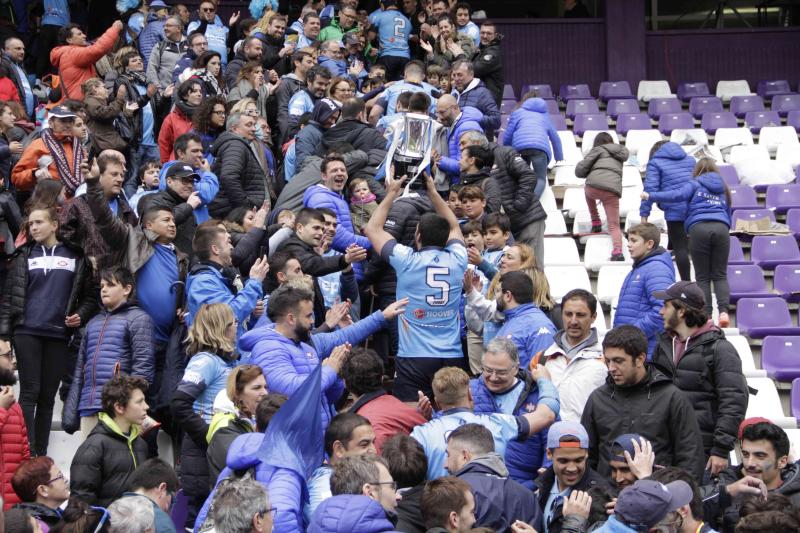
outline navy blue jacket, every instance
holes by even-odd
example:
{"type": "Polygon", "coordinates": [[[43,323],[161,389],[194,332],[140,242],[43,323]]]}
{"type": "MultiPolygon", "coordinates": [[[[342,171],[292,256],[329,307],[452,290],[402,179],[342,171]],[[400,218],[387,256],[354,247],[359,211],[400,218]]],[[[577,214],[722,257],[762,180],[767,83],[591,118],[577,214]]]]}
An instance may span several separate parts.
{"type": "Polygon", "coordinates": [[[379,502],[366,496],[358,495],[343,494],[328,498],[320,504],[314,514],[307,533],[396,533],[394,527],[387,517],[385,511],[379,502]]]}
{"type": "Polygon", "coordinates": [[[482,81],[475,77],[461,93],[453,89],[452,95],[457,99],[460,108],[470,106],[479,110],[483,115],[480,121],[480,125],[489,137],[493,137],[494,132],[501,126],[501,114],[493,95],[482,81]]]}
{"type": "Polygon", "coordinates": [[[544,100],[540,98],[529,98],[523,102],[522,106],[514,111],[511,115],[503,137],[503,146],[512,146],[515,150],[536,149],[546,153],[549,161],[553,156],[554,151],[556,160],[563,160],[562,145],[556,129],[549,117],[547,106],[544,100]],[[552,142],[553,151],[550,150],[552,142]]]}
{"type": "MultiPolygon", "coordinates": [[[[668,142],[659,149],[648,162],[644,184],[644,190],[651,195],[651,199],[642,201],[640,207],[640,217],[646,217],[650,215],[652,203],[656,201],[652,196],[655,192],[665,192],[680,188],[692,179],[693,170],[696,163],[695,159],[687,154],[677,143],[668,142]]],[[[659,202],[659,207],[665,212],[665,221],[681,221],[686,219],[686,204],[681,202],[659,202]]]]}
{"type": "Polygon", "coordinates": [[[683,202],[688,212],[684,223],[687,234],[693,225],[699,222],[706,222],[715,221],[725,223],[729,228],[731,224],[730,209],[726,196],[726,184],[720,175],[716,173],[707,173],[699,176],[695,179],[691,180],[678,189],[650,194],[650,198],[656,201],[675,202],[683,202]]]}

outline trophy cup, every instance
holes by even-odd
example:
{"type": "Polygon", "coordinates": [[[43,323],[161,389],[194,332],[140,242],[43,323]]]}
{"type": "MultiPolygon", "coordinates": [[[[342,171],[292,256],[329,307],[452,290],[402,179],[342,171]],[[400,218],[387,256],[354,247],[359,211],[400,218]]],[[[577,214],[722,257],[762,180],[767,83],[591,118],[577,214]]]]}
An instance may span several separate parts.
{"type": "MultiPolygon", "coordinates": [[[[404,190],[404,195],[407,195],[420,174],[430,164],[433,134],[433,120],[428,115],[413,113],[406,113],[403,117],[401,123],[395,128],[392,142],[386,160],[388,170],[389,165],[394,165],[394,178],[399,178],[405,175],[410,178],[404,190]]],[[[424,184],[421,185],[413,188],[424,188],[424,184]]]]}

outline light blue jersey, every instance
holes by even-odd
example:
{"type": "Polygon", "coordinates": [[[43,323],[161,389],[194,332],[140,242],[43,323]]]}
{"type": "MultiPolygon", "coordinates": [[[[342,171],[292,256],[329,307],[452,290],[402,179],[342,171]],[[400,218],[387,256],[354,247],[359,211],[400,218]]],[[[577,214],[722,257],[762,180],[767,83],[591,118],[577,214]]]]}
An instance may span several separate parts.
{"type": "Polygon", "coordinates": [[[448,475],[445,465],[446,461],[447,438],[451,432],[463,425],[470,423],[478,424],[490,430],[494,438],[495,450],[501,457],[505,456],[506,445],[510,441],[527,437],[529,428],[526,418],[497,413],[489,414],[476,414],[469,410],[459,408],[443,412],[432,420],[421,426],[415,427],[410,436],[422,445],[428,460],[427,479],[431,480],[448,475]]]}
{"type": "Polygon", "coordinates": [[[477,48],[480,44],[480,30],[478,26],[473,22],[469,21],[465,26],[457,28],[457,32],[465,34],[472,38],[477,48]]]}
{"type": "Polygon", "coordinates": [[[451,241],[445,248],[427,247],[417,251],[391,240],[383,249],[382,254],[395,270],[397,275],[397,298],[410,298],[405,313],[399,316],[399,357],[418,357],[459,358],[463,357],[460,340],[459,307],[463,284],[463,276],[467,266],[467,251],[462,241],[451,241]]]}
{"type": "Polygon", "coordinates": [[[369,22],[377,27],[378,31],[380,46],[379,57],[390,56],[410,58],[410,51],[408,43],[412,28],[412,24],[410,20],[398,10],[392,9],[383,11],[378,10],[372,13],[369,17],[369,22]]]}
{"type": "Polygon", "coordinates": [[[290,99],[288,103],[288,115],[295,117],[299,117],[306,113],[312,112],[314,107],[314,103],[309,93],[305,90],[299,90],[290,99]]]}
{"type": "Polygon", "coordinates": [[[385,116],[390,117],[397,113],[396,108],[397,99],[403,92],[411,92],[413,93],[423,91],[427,93],[431,98],[431,107],[429,111],[432,115],[435,111],[436,100],[433,96],[434,91],[438,94],[439,90],[426,82],[418,83],[413,83],[405,81],[400,81],[385,89],[376,103],[386,110],[385,116]]]}

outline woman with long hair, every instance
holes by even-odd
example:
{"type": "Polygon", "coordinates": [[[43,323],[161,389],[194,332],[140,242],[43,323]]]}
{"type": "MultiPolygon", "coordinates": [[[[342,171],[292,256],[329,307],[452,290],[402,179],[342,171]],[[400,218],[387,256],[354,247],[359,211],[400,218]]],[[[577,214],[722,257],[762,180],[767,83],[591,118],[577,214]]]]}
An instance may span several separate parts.
{"type": "Polygon", "coordinates": [[[238,355],[235,351],[237,327],[237,322],[231,309],[227,304],[217,303],[202,306],[195,316],[187,336],[187,353],[191,356],[182,379],[172,396],[171,407],[173,418],[178,421],[185,434],[181,448],[181,468],[180,477],[181,485],[189,501],[189,511],[185,525],[192,528],[197,513],[202,506],[209,493],[209,473],[206,455],[208,444],[206,439],[212,419],[214,401],[218,393],[226,387],[228,376],[236,365],[238,355]]]}
{"type": "Polygon", "coordinates": [[[108,512],[104,509],[100,507],[91,507],[81,499],[77,497],[69,498],[68,504],[62,513],[62,519],[55,527],[51,528],[49,533],[82,533],[103,531],[103,527],[108,521],[108,512]]]}
{"type": "Polygon", "coordinates": [[[271,94],[271,89],[266,79],[263,65],[257,61],[250,61],[242,67],[237,76],[237,84],[231,90],[227,97],[228,103],[234,103],[239,101],[246,97],[250,97],[256,101],[259,116],[267,117],[267,100],[271,94]]]}
{"type": "MultiPolygon", "coordinates": [[[[64,203],[66,200],[63,184],[60,180],[50,179],[43,179],[38,181],[30,198],[25,202],[23,211],[26,219],[35,206],[51,208],[55,209],[57,216],[61,215],[64,203]]],[[[19,248],[29,241],[29,237],[26,231],[20,231],[15,241],[15,247],[19,248]]]]}
{"type": "Polygon", "coordinates": [[[181,84],[178,89],[174,109],[165,117],[159,133],[158,143],[162,165],[174,158],[173,147],[176,139],[181,135],[190,131],[192,127],[192,121],[194,114],[204,97],[202,83],[197,79],[189,79],[181,84]]]}
{"type": "Polygon", "coordinates": [[[694,267],[697,282],[705,294],[705,310],[709,317],[712,313],[712,283],[719,313],[718,322],[720,327],[728,327],[730,323],[728,313],[730,293],[727,277],[727,266],[730,244],[730,192],[713,159],[703,157],[695,166],[692,179],[680,188],[661,192],[642,192],[641,199],[667,203],[683,202],[686,206],[685,228],[689,238],[689,250],[694,267]]]}
{"type": "Polygon", "coordinates": [[[200,80],[203,86],[204,96],[208,97],[213,96],[221,96],[225,97],[227,94],[227,88],[223,78],[221,56],[219,52],[209,50],[197,57],[193,64],[194,73],[191,79],[196,79],[200,80]]]}
{"type": "Polygon", "coordinates": [[[225,123],[227,117],[225,99],[220,96],[205,98],[195,111],[192,121],[193,129],[201,138],[205,158],[209,160],[211,146],[218,136],[225,131],[225,123]]]}

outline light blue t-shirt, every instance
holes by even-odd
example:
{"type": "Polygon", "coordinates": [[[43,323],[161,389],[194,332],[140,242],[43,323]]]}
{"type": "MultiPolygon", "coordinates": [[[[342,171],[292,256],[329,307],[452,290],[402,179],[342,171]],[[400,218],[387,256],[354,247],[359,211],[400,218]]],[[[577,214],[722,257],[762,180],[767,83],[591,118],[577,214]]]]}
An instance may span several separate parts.
{"type": "Polygon", "coordinates": [[[397,272],[397,298],[410,298],[404,313],[399,316],[399,357],[418,357],[461,358],[459,307],[463,285],[463,276],[467,266],[467,251],[462,241],[451,241],[445,248],[427,247],[417,251],[393,240],[388,242],[382,251],[382,255],[397,272]]]}
{"type": "Polygon", "coordinates": [[[218,393],[226,387],[227,379],[232,369],[237,365],[237,361],[226,361],[217,355],[206,352],[199,352],[190,359],[183,376],[176,389],[178,391],[183,392],[195,398],[193,406],[194,412],[203,418],[206,423],[210,423],[213,413],[213,404],[218,393]]]}
{"type": "Polygon", "coordinates": [[[524,388],[523,381],[517,379],[516,384],[509,390],[501,394],[492,394],[500,413],[511,415],[513,415],[524,388]]]}
{"type": "Polygon", "coordinates": [[[302,90],[296,92],[290,99],[288,103],[288,114],[291,116],[299,117],[306,113],[312,112],[314,107],[314,103],[311,97],[307,91],[300,89],[302,90]]]}
{"type": "Polygon", "coordinates": [[[475,423],[483,426],[490,430],[494,438],[495,450],[501,457],[505,455],[506,446],[509,441],[527,437],[528,425],[524,418],[499,413],[485,414],[476,414],[467,409],[453,409],[441,413],[432,420],[421,426],[415,427],[410,436],[418,441],[422,446],[428,459],[427,479],[431,480],[448,475],[445,465],[446,459],[447,438],[451,432],[463,425],[470,423],[475,423]],[[522,428],[519,421],[524,421],[522,428]]]}
{"type": "Polygon", "coordinates": [[[457,32],[465,34],[472,38],[477,48],[480,44],[480,31],[478,26],[474,22],[470,21],[464,26],[457,28],[457,32]]]}
{"type": "Polygon", "coordinates": [[[127,42],[132,43],[134,39],[139,36],[145,25],[145,15],[141,12],[137,12],[132,14],[128,21],[128,27],[130,31],[125,32],[127,42]]]}
{"type": "Polygon", "coordinates": [[[44,0],[44,13],[42,19],[42,25],[46,25],[65,26],[69,24],[70,20],[70,15],[68,3],[68,0],[44,0]]]}
{"type": "Polygon", "coordinates": [[[372,13],[369,17],[369,22],[377,27],[378,31],[380,46],[379,57],[388,56],[392,56],[410,58],[410,51],[408,43],[412,28],[411,21],[398,10],[392,9],[384,11],[379,10],[372,13]]]}
{"type": "Polygon", "coordinates": [[[23,87],[24,95],[25,105],[26,111],[29,116],[32,116],[34,112],[34,96],[28,79],[23,69],[15,63],[13,63],[13,67],[14,67],[23,87]]]}
{"type": "Polygon", "coordinates": [[[435,110],[435,98],[433,98],[433,93],[439,91],[434,87],[426,82],[418,83],[413,83],[405,81],[399,81],[385,90],[376,103],[385,109],[385,116],[389,117],[397,113],[396,108],[396,103],[399,96],[405,92],[419,92],[423,91],[431,97],[431,107],[429,111],[432,114],[435,110]]]}
{"type": "MultiPolygon", "coordinates": [[[[155,146],[156,144],[154,133],[154,114],[148,98],[148,102],[142,109],[143,128],[141,144],[145,146],[155,146]]],[[[141,97],[142,96],[146,95],[146,87],[138,84],[134,84],[141,97]]]]}

